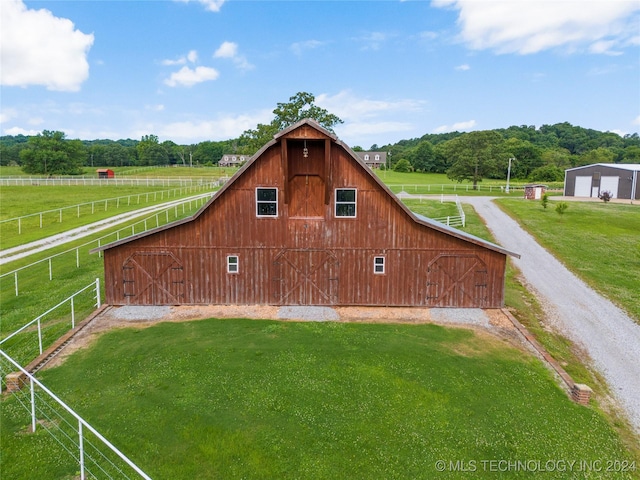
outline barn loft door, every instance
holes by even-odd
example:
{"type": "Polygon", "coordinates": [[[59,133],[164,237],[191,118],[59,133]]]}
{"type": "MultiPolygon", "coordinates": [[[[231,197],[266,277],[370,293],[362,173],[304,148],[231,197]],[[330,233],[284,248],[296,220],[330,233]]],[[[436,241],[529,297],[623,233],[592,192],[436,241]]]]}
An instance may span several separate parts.
{"type": "Polygon", "coordinates": [[[427,274],[427,305],[435,307],[466,307],[481,308],[487,305],[487,268],[485,263],[475,255],[465,255],[441,254],[428,265],[427,274]]]}
{"type": "Polygon", "coordinates": [[[140,252],[134,254],[125,261],[123,267],[124,298],[128,304],[139,305],[175,305],[184,303],[184,274],[182,264],[171,252],[140,252]]]}
{"type": "Polygon", "coordinates": [[[289,217],[324,217],[324,191],[325,187],[324,182],[319,175],[308,175],[296,175],[290,181],[290,190],[289,217]]]}
{"type": "Polygon", "coordinates": [[[324,250],[283,250],[275,258],[273,264],[273,291],[274,303],[282,305],[336,305],[338,300],[338,261],[331,251],[324,250]]]}

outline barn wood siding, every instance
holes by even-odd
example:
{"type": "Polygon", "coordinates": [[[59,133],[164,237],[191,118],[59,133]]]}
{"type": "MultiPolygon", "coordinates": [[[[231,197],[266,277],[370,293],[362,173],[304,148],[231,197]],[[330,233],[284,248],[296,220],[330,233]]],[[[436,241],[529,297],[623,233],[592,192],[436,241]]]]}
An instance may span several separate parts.
{"type": "Polygon", "coordinates": [[[205,304],[430,306],[457,307],[502,307],[506,254],[453,236],[416,222],[345,148],[312,129],[300,129],[266,149],[218,196],[193,219],[105,250],[106,297],[109,304],[205,304]],[[274,187],[278,189],[278,217],[256,217],[255,187],[274,187]],[[335,188],[357,188],[357,214],[356,218],[334,217],[335,188]],[[385,257],[385,274],[373,274],[373,259],[376,255],[385,257]],[[239,256],[239,273],[227,273],[227,255],[239,256]],[[306,159],[301,156],[305,137],[309,154],[306,159]],[[151,260],[162,258],[166,273],[151,260]],[[132,260],[139,259],[131,269],[132,260]]]}

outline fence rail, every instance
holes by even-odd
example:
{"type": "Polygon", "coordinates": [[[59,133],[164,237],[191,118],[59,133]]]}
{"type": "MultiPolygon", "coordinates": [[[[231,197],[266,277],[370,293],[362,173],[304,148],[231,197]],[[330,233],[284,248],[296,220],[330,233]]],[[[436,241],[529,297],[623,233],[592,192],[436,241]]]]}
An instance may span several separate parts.
{"type": "Polygon", "coordinates": [[[85,310],[89,302],[90,311],[101,307],[100,281],[97,277],[95,281],[68,297],[5,337],[0,340],[0,346],[6,351],[10,350],[13,357],[18,358],[26,364],[41,354],[65,333],[76,326],[76,313],[85,305],[85,310]],[[45,319],[54,312],[58,312],[57,317],[46,322],[45,319]],[[63,320],[69,311],[70,316],[68,324],[63,320]],[[35,331],[37,338],[37,349],[33,335],[35,331]],[[65,307],[69,307],[62,314],[59,312],[65,307]],[[66,325],[70,325],[68,329],[66,325]]]}
{"type": "Polygon", "coordinates": [[[160,200],[175,198],[196,192],[200,192],[204,189],[219,187],[218,183],[215,182],[207,184],[200,184],[172,189],[153,192],[148,192],[92,201],[65,207],[58,208],[12,218],[0,220],[0,225],[6,224],[11,222],[15,223],[19,234],[21,234],[26,220],[34,218],[35,222],[29,222],[26,226],[36,226],[43,228],[43,219],[48,218],[50,222],[52,219],[57,223],[63,223],[63,211],[68,217],[70,211],[72,216],[80,219],[81,213],[88,215],[90,209],[90,214],[94,214],[98,210],[107,211],[109,207],[116,208],[123,206],[140,205],[142,198],[147,204],[152,199],[153,202],[160,200]]]}
{"type": "MultiPolygon", "coordinates": [[[[506,193],[506,189],[505,185],[486,185],[478,184],[474,190],[473,185],[465,184],[459,184],[455,183],[453,184],[391,184],[387,186],[396,194],[404,192],[410,194],[428,194],[474,192],[485,192],[491,194],[506,193]]],[[[510,184],[510,190],[523,191],[526,184],[510,184]]],[[[563,189],[563,184],[549,184],[549,189],[563,189]]]]}
{"type": "Polygon", "coordinates": [[[21,366],[4,351],[0,349],[0,374],[4,380],[7,375],[18,373],[21,383],[29,388],[12,390],[13,397],[24,408],[30,417],[32,434],[39,427],[45,429],[53,438],[73,459],[78,466],[81,480],[88,478],[130,479],[137,478],[152,480],[149,476],[49,389],[21,366]]]}
{"type": "MultiPolygon", "coordinates": [[[[80,268],[80,250],[84,248],[87,252],[94,247],[99,247],[105,244],[120,240],[169,223],[184,216],[195,208],[202,206],[214,193],[208,193],[195,198],[191,198],[160,211],[139,221],[91,241],[10,271],[0,274],[0,280],[12,277],[15,296],[19,296],[19,273],[38,265],[45,265],[47,277],[51,281],[54,277],[53,260],[63,257],[67,258],[72,256],[76,268],[80,268]]],[[[0,285],[0,290],[4,295],[6,289],[6,281],[0,285]]]]}
{"type": "Polygon", "coordinates": [[[214,182],[225,183],[230,177],[134,177],[119,177],[107,179],[103,179],[95,177],[6,177],[0,178],[0,186],[114,186],[118,185],[129,186],[160,186],[165,187],[176,186],[190,186],[210,184],[214,182]]]}

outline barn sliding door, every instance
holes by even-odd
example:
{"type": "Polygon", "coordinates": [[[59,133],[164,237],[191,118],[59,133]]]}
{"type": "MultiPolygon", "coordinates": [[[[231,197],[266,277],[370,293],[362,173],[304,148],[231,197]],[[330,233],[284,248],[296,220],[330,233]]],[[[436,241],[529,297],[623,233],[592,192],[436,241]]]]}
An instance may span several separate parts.
{"type": "Polygon", "coordinates": [[[338,262],[333,253],[327,250],[291,250],[282,250],[275,258],[273,262],[273,295],[274,303],[281,305],[335,305],[338,301],[338,262]]]}
{"type": "Polygon", "coordinates": [[[182,263],[170,252],[138,252],[129,257],[123,264],[123,291],[125,303],[133,305],[176,305],[184,303],[184,273],[182,263]]]}
{"type": "Polygon", "coordinates": [[[464,307],[481,308],[487,306],[487,268],[485,263],[475,255],[468,255],[442,254],[430,262],[427,269],[427,305],[434,307],[464,307]]]}

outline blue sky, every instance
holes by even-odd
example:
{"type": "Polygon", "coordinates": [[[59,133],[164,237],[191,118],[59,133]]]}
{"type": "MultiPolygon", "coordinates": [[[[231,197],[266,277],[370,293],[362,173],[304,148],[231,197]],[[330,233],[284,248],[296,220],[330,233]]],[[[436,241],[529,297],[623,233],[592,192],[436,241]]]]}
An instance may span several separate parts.
{"type": "Polygon", "coordinates": [[[367,148],[434,133],[505,128],[511,125],[542,125],[566,121],[579,126],[624,134],[640,131],[640,3],[636,0],[561,0],[313,1],[278,0],[46,1],[0,0],[0,135],[35,134],[44,130],[63,130],[69,139],[140,138],[148,133],[181,144],[234,139],[245,130],[270,121],[275,105],[303,90],[316,95],[316,103],[345,120],[335,133],[349,145],[367,148]]]}

